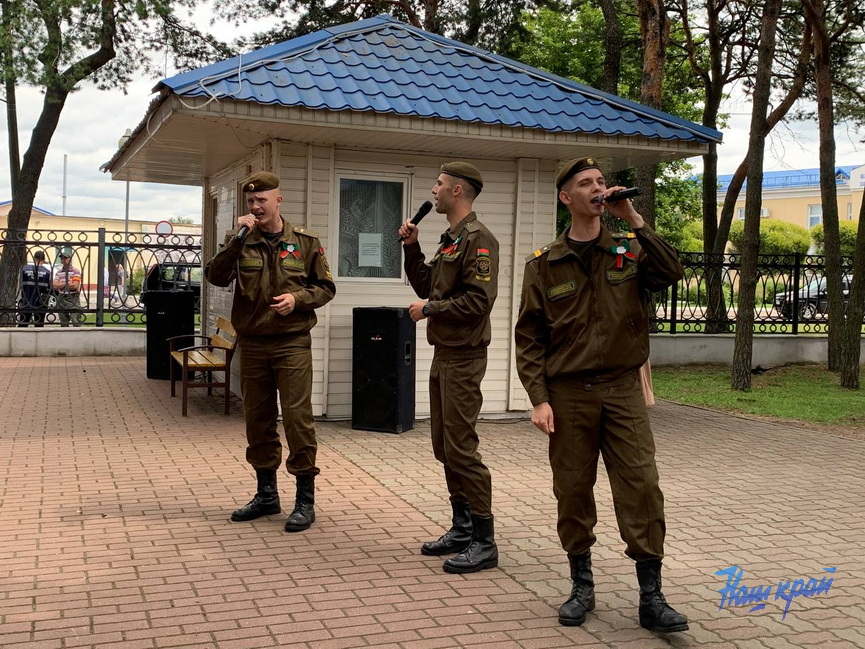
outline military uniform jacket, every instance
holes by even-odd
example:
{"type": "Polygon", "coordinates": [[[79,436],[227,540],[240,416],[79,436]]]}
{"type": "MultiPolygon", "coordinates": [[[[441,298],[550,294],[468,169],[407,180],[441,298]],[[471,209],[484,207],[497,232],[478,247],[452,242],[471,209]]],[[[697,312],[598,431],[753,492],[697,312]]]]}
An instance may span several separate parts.
{"type": "Polygon", "coordinates": [[[231,320],[239,336],[253,336],[285,334],[296,335],[308,333],[317,322],[314,310],[330,301],[335,295],[336,290],[323,249],[315,233],[301,227],[293,227],[283,219],[284,229],[277,245],[273,246],[265,240],[258,228],[253,229],[243,242],[236,240],[236,230],[229,231],[220,250],[207,264],[204,273],[207,280],[217,286],[228,286],[235,281],[231,320]],[[287,315],[280,315],[271,306],[274,297],[290,292],[296,300],[295,309],[287,315]]]}
{"type": "Polygon", "coordinates": [[[438,248],[428,265],[418,242],[405,246],[405,271],[412,286],[419,297],[429,300],[428,342],[432,345],[450,347],[487,347],[491,339],[490,313],[497,295],[497,282],[499,263],[499,245],[495,237],[477,218],[476,213],[472,212],[455,226],[443,234],[438,248]]]}
{"type": "Polygon", "coordinates": [[[597,381],[610,380],[639,367],[647,360],[649,351],[648,318],[648,291],[659,291],[681,279],[684,273],[675,250],[646,225],[635,232],[637,238],[613,237],[603,226],[592,256],[591,274],[588,274],[567,242],[567,230],[553,243],[537,251],[527,259],[515,336],[518,374],[534,406],[549,400],[546,379],[567,376],[597,381]]]}

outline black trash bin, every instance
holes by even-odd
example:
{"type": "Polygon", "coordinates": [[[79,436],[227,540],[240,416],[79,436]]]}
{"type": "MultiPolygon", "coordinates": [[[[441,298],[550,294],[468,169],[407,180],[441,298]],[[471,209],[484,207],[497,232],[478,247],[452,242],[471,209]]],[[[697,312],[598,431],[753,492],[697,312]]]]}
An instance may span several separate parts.
{"type": "MultiPolygon", "coordinates": [[[[152,379],[170,379],[170,344],[166,339],[180,335],[190,335],[194,333],[194,318],[195,294],[191,291],[171,291],[155,290],[148,291],[145,308],[146,320],[146,377],[152,379]]],[[[183,347],[194,345],[195,340],[181,341],[183,347]]]]}
{"type": "Polygon", "coordinates": [[[353,309],[352,407],[352,429],[397,433],[413,429],[415,416],[415,366],[416,324],[411,320],[407,308],[377,307],[371,308],[359,307],[353,309]]]}

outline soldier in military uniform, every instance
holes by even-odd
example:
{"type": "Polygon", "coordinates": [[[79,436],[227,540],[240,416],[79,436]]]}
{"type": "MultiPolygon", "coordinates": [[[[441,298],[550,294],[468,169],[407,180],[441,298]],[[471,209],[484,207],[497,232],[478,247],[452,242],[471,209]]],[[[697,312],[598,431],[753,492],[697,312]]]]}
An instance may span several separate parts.
{"type": "Polygon", "coordinates": [[[286,463],[287,471],[296,478],[296,503],[284,526],[287,532],[307,530],[314,521],[314,478],[320,471],[316,464],[317,448],[311,402],[312,380],[311,329],[317,322],[314,310],[330,301],[335,296],[335,287],[323,249],[315,233],[302,227],[294,227],[280,216],[279,207],[283,199],[279,192],[279,178],[272,173],[258,172],[245,179],[242,185],[250,212],[238,218],[236,231],[227,232],[221,251],[205,265],[205,278],[215,286],[234,286],[231,321],[238,335],[241,382],[248,445],[245,458],[256,470],[257,490],[251,501],[231,514],[231,521],[246,521],[281,512],[276,475],[282,460],[282,447],[277,429],[277,391],[280,399],[289,454],[286,463]],[[243,227],[248,228],[248,237],[237,236],[243,227]]]}
{"type": "Polygon", "coordinates": [[[416,321],[428,318],[427,337],[434,350],[430,376],[431,422],[432,445],[436,459],[442,463],[453,512],[452,526],[440,539],[422,544],[422,554],[436,556],[457,553],[443,563],[443,569],[450,573],[470,573],[498,566],[498,552],[494,537],[491,476],[478,451],[479,440],[475,429],[482,402],[481,383],[486,371],[488,346],[491,339],[490,313],[497,294],[499,247],[496,238],[478,219],[471,205],[482,189],[483,181],[479,170],[467,162],[452,162],[441,166],[441,172],[432,191],[437,212],[446,216],[449,226],[428,265],[418,242],[418,227],[408,221],[398,230],[404,244],[406,274],[417,295],[422,298],[409,306],[410,317],[416,321]]]}
{"type": "Polygon", "coordinates": [[[647,290],[661,290],[682,278],[683,272],[675,250],[654,233],[628,200],[606,203],[602,200],[622,187],[608,188],[595,159],[583,158],[567,163],[555,179],[559,199],[571,213],[571,226],[555,241],[527,258],[519,314],[515,332],[518,373],[533,405],[532,423],[549,437],[549,454],[558,509],[558,534],[569,559],[573,587],[571,596],[559,609],[559,623],[568,626],[580,625],[595,605],[590,549],[595,541],[593,530],[597,517],[593,492],[599,454],[603,457],[610,481],[619,531],[626,544],[626,555],[635,560],[640,592],[639,618],[641,626],[661,633],[687,630],[687,619],[668,605],[661,591],[661,562],[664,555],[665,519],[654,454],[655,446],[637,372],[649,354],[647,290]],[[605,207],[611,215],[629,224],[636,238],[614,237],[599,221],[605,207]]]}

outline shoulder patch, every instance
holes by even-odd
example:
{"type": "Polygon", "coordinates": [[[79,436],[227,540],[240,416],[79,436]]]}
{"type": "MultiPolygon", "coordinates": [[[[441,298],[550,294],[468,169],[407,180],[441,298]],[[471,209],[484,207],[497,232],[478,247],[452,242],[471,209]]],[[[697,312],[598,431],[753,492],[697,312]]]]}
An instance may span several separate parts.
{"type": "Polygon", "coordinates": [[[318,238],[318,234],[315,231],[302,226],[296,226],[292,228],[295,233],[303,235],[314,238],[318,238]]]}
{"type": "Polygon", "coordinates": [[[465,229],[469,232],[475,232],[480,230],[480,226],[477,220],[473,220],[465,225],[465,229]]]}
{"type": "Polygon", "coordinates": [[[525,262],[527,263],[549,252],[550,246],[548,245],[536,250],[531,254],[525,258],[525,262]]]}

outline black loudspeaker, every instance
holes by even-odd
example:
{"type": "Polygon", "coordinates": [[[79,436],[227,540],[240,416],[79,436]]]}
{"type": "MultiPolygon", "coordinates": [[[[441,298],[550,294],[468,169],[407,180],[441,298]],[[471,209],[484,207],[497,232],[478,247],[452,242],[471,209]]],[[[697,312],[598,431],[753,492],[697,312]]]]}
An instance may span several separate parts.
{"type": "MultiPolygon", "coordinates": [[[[146,292],[146,377],[152,379],[170,379],[170,344],[167,339],[174,336],[194,334],[194,318],[195,294],[191,291],[156,291],[146,292]]],[[[195,344],[195,339],[188,338],[180,341],[179,347],[187,347],[195,344]]]]}
{"type": "Polygon", "coordinates": [[[353,308],[352,429],[399,433],[413,428],[415,415],[415,372],[416,326],[409,316],[408,309],[387,307],[363,308],[353,308]]]}

